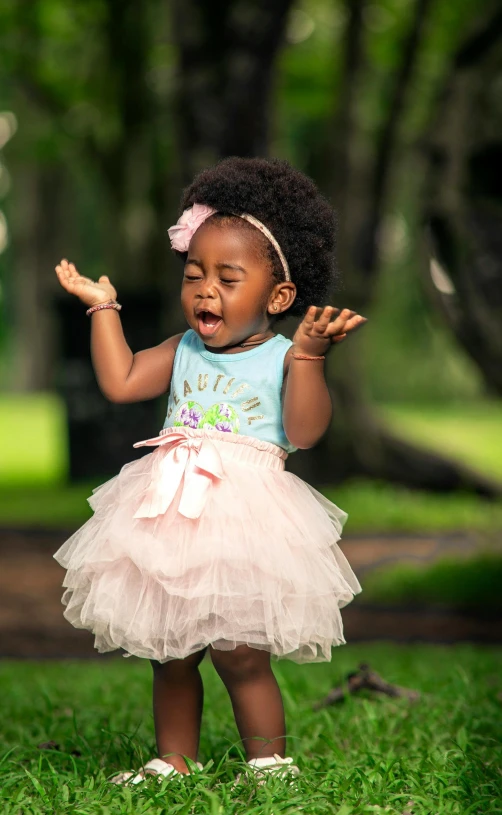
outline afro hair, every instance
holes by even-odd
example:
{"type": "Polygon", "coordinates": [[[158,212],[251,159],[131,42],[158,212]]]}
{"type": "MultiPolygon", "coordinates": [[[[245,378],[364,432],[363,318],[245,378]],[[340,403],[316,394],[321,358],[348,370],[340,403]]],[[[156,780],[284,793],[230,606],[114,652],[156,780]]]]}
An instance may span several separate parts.
{"type": "MultiPolygon", "coordinates": [[[[184,192],[181,209],[185,210],[195,203],[208,205],[222,214],[231,215],[250,214],[264,223],[277,240],[288,262],[292,279],[297,289],[296,299],[286,315],[303,316],[309,305],[325,305],[336,276],[334,251],[335,247],[336,219],[334,211],[310,178],[292,167],[287,161],[275,159],[229,157],[197,175],[192,183],[184,192]]],[[[277,254],[267,240],[274,278],[284,281],[284,274],[277,254]]]]}

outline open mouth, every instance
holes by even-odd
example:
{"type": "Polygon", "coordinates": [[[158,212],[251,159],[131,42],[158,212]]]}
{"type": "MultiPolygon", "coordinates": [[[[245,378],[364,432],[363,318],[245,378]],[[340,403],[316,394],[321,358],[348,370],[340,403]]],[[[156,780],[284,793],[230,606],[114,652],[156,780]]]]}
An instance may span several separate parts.
{"type": "Polygon", "coordinates": [[[200,311],[197,315],[199,331],[202,336],[213,336],[220,326],[223,321],[221,317],[209,311],[200,311]]]}

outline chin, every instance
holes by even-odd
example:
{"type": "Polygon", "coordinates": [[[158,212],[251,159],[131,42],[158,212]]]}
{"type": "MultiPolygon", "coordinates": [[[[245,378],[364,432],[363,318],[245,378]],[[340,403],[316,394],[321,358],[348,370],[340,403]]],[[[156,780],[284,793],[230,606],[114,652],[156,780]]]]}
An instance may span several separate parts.
{"type": "Polygon", "coordinates": [[[220,335],[220,331],[216,332],[214,336],[206,334],[200,331],[199,326],[196,324],[190,326],[205,345],[209,348],[222,348],[232,344],[232,340],[227,337],[229,336],[220,335]]]}

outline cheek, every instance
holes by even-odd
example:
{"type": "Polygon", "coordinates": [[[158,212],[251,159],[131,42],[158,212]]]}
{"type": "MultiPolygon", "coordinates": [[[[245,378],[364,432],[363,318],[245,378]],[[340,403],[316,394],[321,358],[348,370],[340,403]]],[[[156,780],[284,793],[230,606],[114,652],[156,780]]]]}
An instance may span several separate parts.
{"type": "Polygon", "coordinates": [[[181,302],[182,309],[187,310],[185,309],[189,308],[192,301],[192,298],[190,292],[186,286],[182,285],[180,298],[181,302]]]}
{"type": "Polygon", "coordinates": [[[239,290],[225,290],[220,293],[221,299],[228,309],[233,311],[234,313],[245,314],[247,315],[254,312],[259,306],[259,304],[255,294],[251,293],[248,289],[241,289],[239,290]]]}

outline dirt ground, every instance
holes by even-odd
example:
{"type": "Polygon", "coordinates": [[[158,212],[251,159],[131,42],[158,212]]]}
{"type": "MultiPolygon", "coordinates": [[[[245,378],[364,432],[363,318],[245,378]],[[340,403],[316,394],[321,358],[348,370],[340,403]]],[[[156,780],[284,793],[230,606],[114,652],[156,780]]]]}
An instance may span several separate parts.
{"type": "MultiPolygon", "coordinates": [[[[61,602],[63,570],[51,556],[73,530],[23,529],[0,529],[0,657],[27,658],[91,657],[96,655],[91,633],[75,630],[64,618],[61,602]]],[[[342,611],[346,640],[352,642],[364,640],[387,639],[404,642],[421,641],[441,642],[468,641],[491,643],[502,642],[502,620],[489,617],[471,617],[443,608],[390,607],[372,606],[364,602],[364,592],[342,611]]],[[[364,587],[364,575],[378,566],[406,561],[430,562],[449,553],[462,557],[469,555],[476,547],[475,539],[459,534],[440,537],[416,536],[388,536],[344,537],[342,548],[364,587]]]]}

